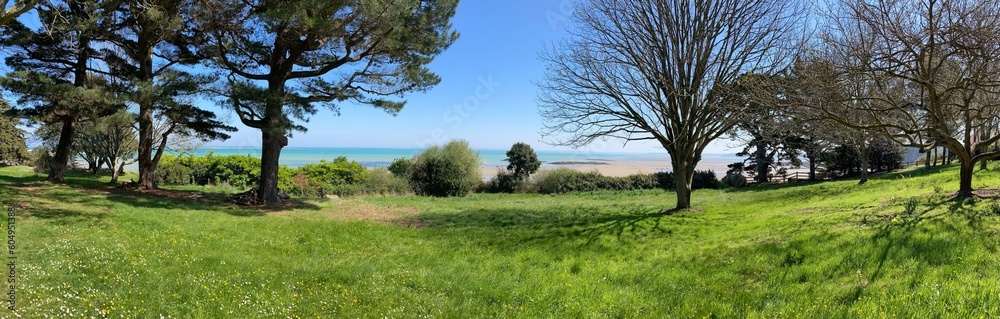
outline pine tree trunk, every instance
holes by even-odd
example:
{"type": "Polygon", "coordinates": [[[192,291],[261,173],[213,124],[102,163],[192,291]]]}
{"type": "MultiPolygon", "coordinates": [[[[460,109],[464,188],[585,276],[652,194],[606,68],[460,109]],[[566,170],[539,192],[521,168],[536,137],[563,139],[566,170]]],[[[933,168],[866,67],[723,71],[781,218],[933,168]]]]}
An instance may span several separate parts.
{"type": "MultiPolygon", "coordinates": [[[[157,188],[154,172],[157,164],[153,156],[154,132],[153,113],[155,105],[150,92],[146,92],[137,102],[139,109],[137,121],[139,125],[138,148],[138,154],[139,184],[140,188],[150,190],[157,188]]],[[[153,55],[153,43],[143,33],[136,41],[137,61],[138,71],[137,80],[149,89],[154,86],[153,55]]]]}
{"type": "Polygon", "coordinates": [[[49,170],[49,174],[46,180],[54,182],[62,182],[64,179],[64,174],[72,153],[72,143],[75,133],[77,117],[68,116],[63,118],[63,123],[58,143],[55,150],[55,154],[49,170]]]}
{"type": "Polygon", "coordinates": [[[809,163],[809,181],[815,181],[816,179],[816,174],[817,164],[815,158],[810,157],[809,159],[808,157],[809,163]]]}
{"type": "Polygon", "coordinates": [[[278,165],[281,149],[288,144],[287,137],[282,134],[270,134],[266,128],[262,130],[262,151],[260,179],[258,185],[258,199],[265,202],[275,202],[279,201],[279,191],[277,186],[278,176],[278,165]]]}
{"type": "Polygon", "coordinates": [[[767,158],[766,148],[763,142],[758,142],[756,145],[756,154],[757,160],[756,175],[757,173],[756,180],[759,183],[765,183],[769,182],[768,170],[769,166],[769,158],[767,158]]]}

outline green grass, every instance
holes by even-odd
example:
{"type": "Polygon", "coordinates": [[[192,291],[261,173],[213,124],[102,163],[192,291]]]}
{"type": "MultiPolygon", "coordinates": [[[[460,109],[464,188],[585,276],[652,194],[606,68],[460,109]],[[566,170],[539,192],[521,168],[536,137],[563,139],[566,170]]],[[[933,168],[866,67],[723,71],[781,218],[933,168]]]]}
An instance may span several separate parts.
{"type": "MultiPolygon", "coordinates": [[[[1000,314],[1000,206],[994,199],[949,200],[958,186],[956,167],[885,174],[861,186],[852,181],[757,187],[726,191],[695,190],[692,202],[702,211],[663,216],[656,212],[673,205],[673,194],[660,191],[582,193],[559,195],[475,195],[464,198],[370,197],[331,201],[311,201],[283,211],[240,209],[213,199],[235,190],[192,188],[177,191],[210,193],[201,199],[138,196],[101,188],[107,179],[71,173],[65,186],[41,182],[25,167],[0,168],[0,201],[24,203],[17,220],[17,313],[24,317],[228,318],[439,317],[445,318],[738,317],[763,318],[787,317],[962,318],[994,317],[1000,314]]],[[[977,188],[998,188],[1000,171],[977,171],[974,183],[977,188]]]]}

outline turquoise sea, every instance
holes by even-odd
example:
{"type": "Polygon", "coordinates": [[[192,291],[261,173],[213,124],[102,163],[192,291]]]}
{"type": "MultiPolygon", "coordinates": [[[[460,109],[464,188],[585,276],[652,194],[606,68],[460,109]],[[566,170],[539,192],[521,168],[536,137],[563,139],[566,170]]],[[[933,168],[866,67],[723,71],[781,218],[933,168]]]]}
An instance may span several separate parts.
{"type": "MultiPolygon", "coordinates": [[[[420,153],[423,149],[389,148],[333,148],[311,147],[287,147],[282,150],[279,161],[283,165],[295,167],[324,160],[331,160],[340,156],[344,156],[351,160],[357,161],[370,168],[384,167],[389,165],[394,159],[402,157],[409,158],[420,153]]],[[[574,151],[535,151],[545,167],[555,162],[662,162],[664,171],[669,170],[669,156],[665,153],[636,153],[596,152],[584,150],[574,151]]],[[[205,155],[211,152],[216,155],[248,155],[260,157],[262,149],[256,148],[228,147],[219,147],[204,147],[190,152],[197,156],[205,155]]],[[[506,150],[484,149],[479,149],[482,168],[505,167],[506,150]]],[[[710,164],[723,165],[741,160],[733,154],[704,154],[702,164],[710,164]]]]}

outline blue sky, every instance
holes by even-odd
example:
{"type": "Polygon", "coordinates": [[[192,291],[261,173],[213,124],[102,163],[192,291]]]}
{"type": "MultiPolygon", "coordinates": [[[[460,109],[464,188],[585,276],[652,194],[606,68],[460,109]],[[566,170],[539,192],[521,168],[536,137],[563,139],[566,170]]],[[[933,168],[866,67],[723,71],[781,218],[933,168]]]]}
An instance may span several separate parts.
{"type": "MultiPolygon", "coordinates": [[[[536,104],[537,89],[532,82],[542,78],[545,65],[538,58],[539,51],[564,36],[572,0],[498,1],[462,0],[453,21],[454,28],[461,34],[459,39],[429,66],[442,78],[441,83],[426,93],[408,93],[406,107],[395,117],[374,109],[352,105],[342,105],[340,117],[325,109],[310,117],[305,134],[297,131],[289,141],[289,147],[369,147],[422,148],[432,144],[442,144],[454,138],[467,139],[475,149],[504,149],[521,140],[541,150],[571,150],[566,147],[556,147],[544,144],[539,133],[542,123],[536,104]]],[[[207,145],[255,147],[260,143],[259,131],[243,126],[229,110],[219,110],[241,129],[226,141],[213,141],[207,145]]],[[[587,146],[588,151],[666,153],[657,143],[630,143],[625,148],[620,141],[611,140],[587,146]]],[[[709,153],[724,153],[726,148],[721,145],[705,151],[709,153]]]]}
{"type": "MultiPolygon", "coordinates": [[[[340,117],[323,107],[304,124],[308,132],[295,132],[289,142],[289,147],[353,147],[422,148],[460,138],[468,140],[475,149],[507,149],[516,142],[525,142],[540,150],[574,150],[568,147],[559,147],[545,144],[540,132],[543,123],[536,104],[537,89],[533,82],[542,79],[545,66],[538,56],[543,49],[566,35],[565,29],[569,26],[573,0],[520,0],[498,1],[465,0],[460,2],[457,12],[452,21],[454,29],[460,33],[459,39],[430,65],[430,69],[441,77],[441,83],[427,92],[406,94],[407,105],[396,117],[369,107],[346,104],[340,106],[340,117]]],[[[240,129],[228,140],[206,142],[206,146],[260,147],[260,131],[243,125],[231,110],[220,108],[211,101],[203,100],[200,106],[214,111],[223,119],[240,129]]],[[[617,140],[595,142],[577,151],[594,152],[666,153],[658,143],[649,141],[623,143],[617,140]]],[[[716,141],[705,153],[736,153],[727,147],[728,141],[716,141]]],[[[37,19],[32,12],[23,17],[31,27],[37,27],[37,19]]]]}

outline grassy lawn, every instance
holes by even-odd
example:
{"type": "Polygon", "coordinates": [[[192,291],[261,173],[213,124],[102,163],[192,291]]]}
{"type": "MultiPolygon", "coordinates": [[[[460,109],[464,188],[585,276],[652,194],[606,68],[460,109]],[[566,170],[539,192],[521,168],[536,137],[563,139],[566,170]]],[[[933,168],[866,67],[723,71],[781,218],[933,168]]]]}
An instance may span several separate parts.
{"type": "MultiPolygon", "coordinates": [[[[141,195],[112,190],[104,184],[110,178],[71,174],[66,185],[44,183],[25,167],[0,168],[0,202],[17,205],[17,315],[27,318],[62,317],[188,318],[481,317],[487,318],[766,317],[980,318],[1000,316],[1000,205],[992,199],[950,200],[949,195],[958,188],[957,167],[886,174],[862,185],[852,181],[757,187],[725,191],[699,190],[692,197],[700,211],[665,216],[655,213],[674,204],[673,194],[661,191],[580,193],[560,195],[475,195],[464,198],[376,197],[304,202],[287,209],[255,210],[238,208],[220,201],[215,189],[191,188],[141,195]]],[[[1000,188],[1000,167],[975,173],[974,187],[1000,188]]]]}

